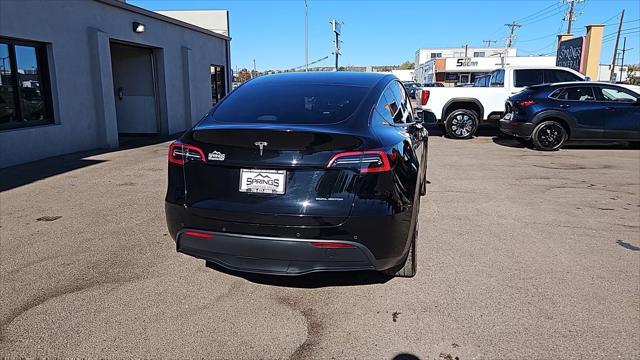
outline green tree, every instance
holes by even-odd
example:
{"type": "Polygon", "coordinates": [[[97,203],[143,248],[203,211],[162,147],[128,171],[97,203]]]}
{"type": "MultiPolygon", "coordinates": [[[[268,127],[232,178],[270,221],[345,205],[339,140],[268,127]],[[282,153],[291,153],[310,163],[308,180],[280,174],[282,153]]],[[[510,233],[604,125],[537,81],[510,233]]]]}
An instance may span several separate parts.
{"type": "Polygon", "coordinates": [[[415,68],[415,64],[414,63],[409,61],[406,61],[399,65],[399,69],[405,70],[409,69],[413,69],[415,68]]]}

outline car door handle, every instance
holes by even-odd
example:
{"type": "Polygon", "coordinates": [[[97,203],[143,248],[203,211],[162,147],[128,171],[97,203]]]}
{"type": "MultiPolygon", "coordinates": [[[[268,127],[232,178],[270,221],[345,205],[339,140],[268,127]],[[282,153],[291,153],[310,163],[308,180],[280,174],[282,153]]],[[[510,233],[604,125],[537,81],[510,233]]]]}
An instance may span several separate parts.
{"type": "Polygon", "coordinates": [[[605,110],[611,111],[615,111],[615,108],[610,106],[605,108],[607,109],[605,110]]]}
{"type": "Polygon", "coordinates": [[[567,104],[562,104],[558,106],[561,108],[568,108],[571,106],[567,104]]]}

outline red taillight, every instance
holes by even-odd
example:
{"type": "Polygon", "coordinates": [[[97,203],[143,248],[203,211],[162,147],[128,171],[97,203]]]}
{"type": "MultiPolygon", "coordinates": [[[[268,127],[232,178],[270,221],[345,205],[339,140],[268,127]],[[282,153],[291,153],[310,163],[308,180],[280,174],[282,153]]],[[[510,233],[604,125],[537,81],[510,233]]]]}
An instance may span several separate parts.
{"type": "Polygon", "coordinates": [[[183,144],[177,141],[170,145],[169,154],[169,162],[175,164],[179,165],[183,165],[186,159],[190,160],[201,161],[205,162],[204,152],[199,148],[195,146],[183,144]]]}
{"type": "Polygon", "coordinates": [[[421,105],[426,105],[429,99],[430,93],[430,91],[428,90],[422,90],[421,95],[421,105]]]}
{"type": "Polygon", "coordinates": [[[210,239],[214,237],[214,234],[207,233],[203,232],[195,231],[187,231],[183,234],[190,236],[197,237],[201,238],[210,239]]]}
{"type": "Polygon", "coordinates": [[[311,245],[315,247],[324,248],[352,248],[355,246],[346,243],[334,242],[312,242],[311,245]]]}
{"type": "Polygon", "coordinates": [[[518,104],[523,107],[528,107],[533,105],[536,103],[532,100],[526,100],[522,101],[519,101],[518,104]]]}
{"type": "Polygon", "coordinates": [[[330,160],[327,166],[329,168],[357,168],[360,172],[367,173],[390,171],[391,167],[388,155],[383,151],[376,150],[372,151],[365,151],[345,152],[337,154],[330,160]]]}

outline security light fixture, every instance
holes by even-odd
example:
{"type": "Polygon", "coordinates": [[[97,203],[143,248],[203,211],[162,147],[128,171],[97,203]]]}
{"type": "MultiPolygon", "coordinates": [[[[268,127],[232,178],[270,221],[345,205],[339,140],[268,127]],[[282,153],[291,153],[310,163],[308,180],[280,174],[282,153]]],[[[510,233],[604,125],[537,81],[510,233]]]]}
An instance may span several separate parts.
{"type": "Polygon", "coordinates": [[[137,33],[143,33],[145,30],[145,25],[141,23],[137,22],[133,22],[133,31],[137,33]]]}

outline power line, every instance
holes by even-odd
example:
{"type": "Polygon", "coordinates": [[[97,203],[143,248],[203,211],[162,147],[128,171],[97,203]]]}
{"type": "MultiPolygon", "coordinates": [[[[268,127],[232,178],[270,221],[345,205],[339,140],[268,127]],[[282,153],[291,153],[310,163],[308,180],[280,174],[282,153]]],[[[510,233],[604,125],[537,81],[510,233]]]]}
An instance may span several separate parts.
{"type": "MultiPolygon", "coordinates": [[[[619,34],[622,35],[626,35],[640,33],[640,30],[636,30],[634,31],[623,31],[619,34]]],[[[607,43],[616,40],[616,37],[611,37],[611,38],[604,40],[603,39],[603,43],[607,43]]]]}
{"type": "MultiPolygon", "coordinates": [[[[617,33],[618,32],[613,32],[603,36],[603,40],[604,39],[614,38],[617,33]]],[[[621,29],[620,31],[624,32],[627,31],[640,29],[640,25],[639,27],[635,27],[631,28],[621,29]]]]}
{"type": "Polygon", "coordinates": [[[553,9],[554,10],[545,14],[540,14],[544,16],[542,16],[530,19],[522,24],[525,25],[529,25],[540,22],[552,17],[556,16],[564,11],[564,6],[560,3],[559,6],[553,9]]]}
{"type": "Polygon", "coordinates": [[[522,18],[515,20],[519,22],[529,18],[534,17],[543,12],[547,10],[552,7],[557,7],[559,4],[554,1],[552,4],[540,10],[522,18]]]}

